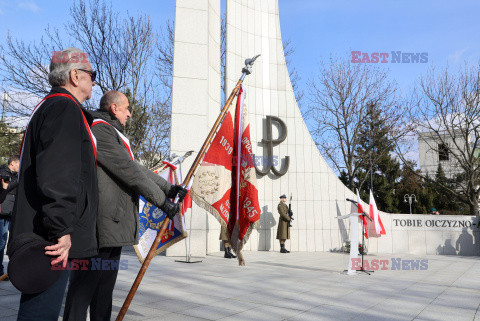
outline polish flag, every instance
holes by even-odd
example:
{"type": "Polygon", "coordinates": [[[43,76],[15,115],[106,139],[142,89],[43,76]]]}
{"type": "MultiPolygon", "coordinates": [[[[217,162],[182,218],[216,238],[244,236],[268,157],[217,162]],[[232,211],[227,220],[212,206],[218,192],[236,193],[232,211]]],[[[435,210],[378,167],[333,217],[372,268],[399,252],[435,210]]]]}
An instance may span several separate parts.
{"type": "MultiPolygon", "coordinates": [[[[359,218],[363,220],[363,224],[365,231],[365,236],[368,240],[368,220],[366,216],[359,216],[359,218]]],[[[359,195],[358,188],[357,190],[357,205],[358,213],[364,213],[364,210],[362,205],[361,204],[361,199],[359,195]]]]}
{"type": "Polygon", "coordinates": [[[369,199],[370,207],[370,215],[373,221],[372,227],[375,226],[373,227],[375,228],[370,228],[371,235],[377,237],[379,237],[386,234],[386,232],[380,217],[379,214],[373,194],[372,190],[370,190],[370,201],[369,199]]]}
{"type": "MultiPolygon", "coordinates": [[[[193,182],[193,180],[190,180],[189,185],[185,188],[189,191],[188,192],[183,201],[182,212],[182,216],[183,214],[184,216],[188,209],[192,207],[192,203],[191,192],[190,190],[192,186],[193,182]]],[[[180,182],[183,182],[183,178],[182,173],[181,163],[180,162],[179,169],[179,178],[180,182]]]]}

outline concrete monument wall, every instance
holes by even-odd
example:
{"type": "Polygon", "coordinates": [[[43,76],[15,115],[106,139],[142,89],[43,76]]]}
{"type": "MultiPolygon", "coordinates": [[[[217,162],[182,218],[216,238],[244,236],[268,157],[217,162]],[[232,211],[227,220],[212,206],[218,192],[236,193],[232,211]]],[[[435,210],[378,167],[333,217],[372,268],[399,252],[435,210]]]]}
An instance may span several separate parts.
{"type": "Polygon", "coordinates": [[[476,255],[480,255],[480,230],[479,217],[452,215],[391,214],[381,213],[381,216],[386,229],[386,233],[391,237],[371,238],[367,241],[369,253],[413,254],[418,255],[463,255],[467,256],[476,255]]]}
{"type": "MultiPolygon", "coordinates": [[[[171,134],[171,152],[182,156],[186,151],[195,150],[194,154],[187,159],[182,166],[185,175],[202,145],[219,113],[221,95],[220,46],[220,0],[177,0],[175,10],[175,30],[173,76],[171,134]]],[[[192,216],[191,233],[191,254],[195,256],[204,256],[206,252],[206,244],[207,212],[194,204],[192,211],[186,214],[187,230],[190,230],[190,216],[192,216]]],[[[185,255],[185,249],[183,241],[167,250],[167,255],[185,255]]]]}
{"type": "MultiPolygon", "coordinates": [[[[227,0],[226,87],[227,97],[241,74],[245,58],[262,55],[255,63],[252,74],[245,78],[246,100],[251,126],[251,138],[257,159],[279,163],[265,175],[257,175],[260,206],[262,210],[259,229],[253,232],[244,249],[254,251],[279,251],[279,244],[276,238],[278,220],[277,205],[281,194],[293,194],[292,206],[295,218],[287,248],[293,251],[340,251],[348,236],[348,222],[338,221],[336,217],[352,212],[352,207],[344,198],[355,198],[354,194],[343,185],[321,156],[306,126],[296,102],[287,69],[283,50],[279,19],[278,0],[227,0]],[[262,140],[276,140],[286,132],[285,140],[274,146],[271,154],[262,140]]],[[[181,154],[190,150],[199,151],[220,110],[220,0],[176,0],[171,143],[171,153],[181,154]]],[[[377,239],[371,237],[367,244],[370,253],[455,254],[468,255],[479,255],[478,221],[471,217],[455,217],[380,213],[387,235],[377,239]]],[[[192,256],[202,256],[220,250],[220,225],[214,217],[194,204],[192,211],[186,215],[187,229],[192,215],[191,252],[192,256]]],[[[185,255],[185,247],[180,243],[168,249],[167,255],[185,255]]],[[[189,168],[193,161],[193,156],[184,163],[184,173],[189,168]]],[[[259,171],[268,171],[268,165],[257,165],[259,171]]]]}
{"type": "MultiPolygon", "coordinates": [[[[281,36],[278,1],[274,0],[251,1],[247,0],[227,0],[227,45],[226,68],[227,92],[231,91],[240,74],[245,58],[261,54],[253,68],[253,73],[245,79],[246,97],[246,104],[249,109],[252,142],[256,142],[254,149],[260,160],[268,160],[273,156],[278,160],[277,170],[282,171],[285,167],[285,157],[289,155],[289,167],[285,175],[279,176],[271,171],[264,177],[257,175],[260,204],[262,211],[259,232],[253,232],[246,249],[252,250],[279,250],[279,244],[276,238],[278,219],[277,207],[280,195],[284,193],[293,195],[292,207],[295,220],[291,229],[291,239],[287,243],[287,248],[294,251],[327,251],[340,249],[346,237],[343,222],[339,223],[335,216],[346,214],[352,206],[344,198],[354,196],[340,181],[321,156],[306,126],[296,102],[285,60],[281,36]],[[267,116],[276,116],[286,124],[287,134],[285,141],[274,147],[272,155],[268,155],[264,145],[260,142],[267,137],[267,116]]],[[[272,129],[272,139],[278,138],[282,129],[277,123],[272,129]]],[[[260,164],[259,170],[266,170],[260,164]]],[[[207,250],[214,251],[215,247],[207,250]]]]}

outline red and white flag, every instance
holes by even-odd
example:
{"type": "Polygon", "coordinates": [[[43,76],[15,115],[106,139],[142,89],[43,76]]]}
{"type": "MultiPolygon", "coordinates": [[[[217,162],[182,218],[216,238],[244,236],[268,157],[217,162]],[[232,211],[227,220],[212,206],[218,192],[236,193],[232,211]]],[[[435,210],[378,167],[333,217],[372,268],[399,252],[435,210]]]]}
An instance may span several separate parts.
{"type": "MultiPolygon", "coordinates": [[[[364,234],[367,239],[368,239],[369,236],[368,231],[368,218],[365,216],[359,216],[360,219],[363,220],[363,224],[365,232],[364,234]]],[[[356,193],[357,197],[357,205],[358,213],[363,213],[365,212],[362,205],[361,204],[361,199],[359,195],[358,188],[356,193]]]]}
{"type": "MultiPolygon", "coordinates": [[[[187,188],[188,192],[184,199],[182,203],[182,215],[186,215],[185,214],[189,208],[190,209],[192,206],[192,201],[190,189],[191,189],[193,182],[193,180],[190,180],[189,185],[185,188],[187,188]]],[[[181,163],[180,163],[178,168],[179,176],[179,183],[181,183],[183,182],[183,178],[182,173],[181,163]]]]}
{"type": "Polygon", "coordinates": [[[370,216],[372,219],[372,221],[370,225],[371,226],[370,231],[371,236],[375,237],[379,237],[383,234],[384,235],[386,234],[385,229],[382,222],[380,217],[379,214],[373,194],[372,190],[370,190],[370,201],[369,199],[370,207],[370,216]]]}
{"type": "MultiPolygon", "coordinates": [[[[258,198],[258,190],[256,184],[256,177],[253,159],[253,152],[250,137],[250,125],[248,119],[248,111],[244,103],[245,93],[242,86],[240,87],[236,104],[236,108],[232,108],[226,116],[203,160],[196,174],[191,191],[192,198],[199,205],[215,216],[223,226],[227,227],[231,245],[238,255],[246,242],[250,234],[257,224],[261,214],[258,198]]],[[[243,258],[239,254],[239,263],[243,264],[243,258]]]]}
{"type": "Polygon", "coordinates": [[[250,135],[250,124],[248,118],[248,110],[244,104],[245,94],[241,86],[237,101],[235,123],[235,140],[233,172],[235,190],[233,190],[232,207],[233,211],[231,212],[228,227],[229,234],[231,235],[231,244],[237,253],[241,250],[260,217],[261,212],[258,200],[258,190],[256,184],[256,175],[253,158],[253,153],[250,135]]]}

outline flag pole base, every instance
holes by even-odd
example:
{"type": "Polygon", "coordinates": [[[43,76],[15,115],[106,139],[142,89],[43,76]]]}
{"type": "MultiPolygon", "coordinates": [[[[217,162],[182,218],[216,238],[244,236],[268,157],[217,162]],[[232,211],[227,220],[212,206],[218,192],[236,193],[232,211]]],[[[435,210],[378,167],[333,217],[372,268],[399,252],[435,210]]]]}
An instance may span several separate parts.
{"type": "Polygon", "coordinates": [[[202,260],[194,261],[179,260],[175,260],[175,262],[184,263],[198,263],[203,262],[202,260]]]}
{"type": "Polygon", "coordinates": [[[370,274],[375,272],[372,270],[366,270],[362,268],[361,269],[356,271],[361,272],[368,274],[368,275],[372,275],[370,274]]]}
{"type": "Polygon", "coordinates": [[[344,274],[350,275],[354,275],[359,274],[356,272],[361,272],[365,273],[369,275],[372,275],[370,274],[376,272],[372,270],[366,270],[362,268],[361,269],[355,270],[343,270],[344,274]]]}
{"type": "Polygon", "coordinates": [[[193,260],[192,262],[191,258],[193,257],[189,256],[188,257],[186,260],[175,260],[175,262],[182,263],[200,263],[204,261],[201,260],[193,260]]]}

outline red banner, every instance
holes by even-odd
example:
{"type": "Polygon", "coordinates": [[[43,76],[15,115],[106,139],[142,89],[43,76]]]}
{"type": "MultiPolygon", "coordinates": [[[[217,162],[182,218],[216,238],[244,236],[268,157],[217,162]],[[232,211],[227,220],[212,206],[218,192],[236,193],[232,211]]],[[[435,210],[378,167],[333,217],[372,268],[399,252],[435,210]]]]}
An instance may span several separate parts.
{"type": "Polygon", "coordinates": [[[225,118],[205,156],[196,174],[191,191],[193,200],[199,205],[215,216],[221,224],[228,227],[232,247],[239,253],[243,247],[260,217],[260,208],[258,200],[258,191],[256,185],[256,175],[253,160],[253,152],[250,137],[250,126],[248,118],[248,111],[244,103],[245,92],[241,86],[237,99],[236,108],[232,108],[225,118]]]}
{"type": "Polygon", "coordinates": [[[252,146],[250,138],[250,126],[248,118],[248,111],[244,103],[245,94],[242,87],[240,89],[236,105],[235,125],[233,165],[233,186],[232,209],[229,220],[228,229],[231,239],[232,246],[238,253],[246,242],[257,221],[260,219],[260,208],[258,200],[258,190],[256,186],[256,175],[254,166],[252,146]]]}

